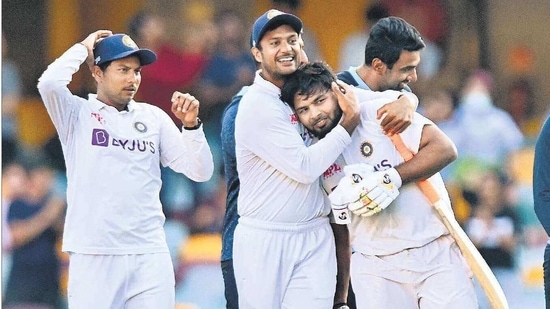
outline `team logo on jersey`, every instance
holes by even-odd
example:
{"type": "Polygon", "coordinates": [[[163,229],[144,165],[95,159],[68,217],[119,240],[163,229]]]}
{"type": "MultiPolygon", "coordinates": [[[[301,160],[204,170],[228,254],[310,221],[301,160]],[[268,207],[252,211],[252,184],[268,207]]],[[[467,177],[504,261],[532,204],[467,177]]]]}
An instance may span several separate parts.
{"type": "Polygon", "coordinates": [[[143,123],[138,121],[134,123],[134,128],[138,131],[142,133],[145,133],[147,130],[147,126],[143,123]]]}
{"type": "Polygon", "coordinates": [[[367,158],[371,156],[373,152],[373,148],[371,143],[366,141],[361,144],[361,148],[360,150],[362,155],[367,158]]]}

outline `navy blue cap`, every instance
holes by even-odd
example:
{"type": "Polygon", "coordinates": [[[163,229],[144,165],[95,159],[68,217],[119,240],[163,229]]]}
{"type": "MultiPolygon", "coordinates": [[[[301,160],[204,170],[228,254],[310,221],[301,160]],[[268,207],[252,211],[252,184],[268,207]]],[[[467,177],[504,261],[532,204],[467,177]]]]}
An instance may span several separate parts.
{"type": "Polygon", "coordinates": [[[100,65],[106,62],[121,59],[133,55],[135,55],[139,57],[141,65],[151,64],[157,60],[156,54],[152,51],[148,49],[140,49],[134,41],[126,34],[115,34],[105,38],[99,42],[93,50],[94,56],[94,65],[100,65]]]}
{"type": "Polygon", "coordinates": [[[251,47],[257,47],[260,41],[267,31],[267,29],[273,29],[277,26],[285,24],[291,26],[299,35],[302,32],[303,24],[301,20],[297,16],[277,10],[271,9],[263,14],[255,21],[252,29],[251,40],[251,47]]]}

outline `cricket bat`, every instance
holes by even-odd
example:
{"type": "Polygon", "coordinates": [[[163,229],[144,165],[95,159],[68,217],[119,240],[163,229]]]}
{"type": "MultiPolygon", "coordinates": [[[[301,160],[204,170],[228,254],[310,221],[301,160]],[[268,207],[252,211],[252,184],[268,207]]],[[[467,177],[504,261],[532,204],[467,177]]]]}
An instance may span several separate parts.
{"type": "MultiPolygon", "coordinates": [[[[422,180],[417,182],[418,186],[438,213],[442,221],[457,244],[472,271],[490,302],[493,309],[508,309],[509,307],[504,293],[499,283],[488,265],[475,246],[461,227],[452,212],[441,199],[435,187],[427,180],[422,180]]],[[[405,161],[410,160],[414,155],[412,151],[405,145],[400,135],[396,134],[388,136],[392,141],[394,145],[405,161]]]]}

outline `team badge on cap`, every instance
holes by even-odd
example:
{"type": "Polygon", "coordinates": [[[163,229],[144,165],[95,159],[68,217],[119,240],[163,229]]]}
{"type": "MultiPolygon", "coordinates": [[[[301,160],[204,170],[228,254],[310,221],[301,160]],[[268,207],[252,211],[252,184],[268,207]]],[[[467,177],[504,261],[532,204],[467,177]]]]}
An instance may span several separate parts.
{"type": "Polygon", "coordinates": [[[284,13],[278,10],[272,9],[273,10],[269,10],[268,14],[267,12],[267,17],[268,19],[272,19],[274,17],[279,15],[284,14],[284,13]]]}
{"type": "Polygon", "coordinates": [[[127,46],[131,48],[133,48],[137,49],[138,47],[136,43],[127,35],[124,35],[122,38],[122,43],[127,46]]]}

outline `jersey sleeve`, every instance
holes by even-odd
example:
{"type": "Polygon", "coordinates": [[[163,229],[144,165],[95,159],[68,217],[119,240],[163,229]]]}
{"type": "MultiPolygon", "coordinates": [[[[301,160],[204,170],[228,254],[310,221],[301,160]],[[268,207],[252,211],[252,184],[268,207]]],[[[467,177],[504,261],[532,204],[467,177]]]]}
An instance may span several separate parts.
{"type": "Polygon", "coordinates": [[[61,142],[65,144],[69,138],[71,130],[78,118],[78,114],[82,105],[86,100],[72,94],[67,86],[71,82],[73,74],[77,72],[80,66],[87,58],[88,52],[85,46],[81,44],[75,44],[49,66],[39,79],[37,87],[50,117],[59,135],[61,142]]]}
{"type": "Polygon", "coordinates": [[[278,170],[295,181],[302,183],[313,183],[337,158],[344,149],[351,141],[351,137],[343,127],[338,125],[320,141],[313,145],[307,147],[295,126],[289,121],[290,113],[290,108],[286,109],[281,101],[270,104],[254,104],[243,110],[243,102],[240,107],[236,125],[241,134],[239,142],[244,148],[248,149],[278,170]],[[239,130],[239,121],[241,121],[241,130],[239,130]]]}
{"type": "Polygon", "coordinates": [[[176,172],[184,174],[192,180],[199,182],[203,182],[209,180],[213,173],[214,167],[212,154],[204,133],[202,124],[197,130],[188,130],[182,129],[181,133],[166,112],[157,107],[154,107],[159,115],[161,124],[160,135],[160,159],[163,166],[167,166],[176,172]]]}
{"type": "Polygon", "coordinates": [[[325,171],[321,177],[321,184],[325,192],[328,196],[336,188],[340,180],[345,176],[344,172],[344,168],[346,164],[344,158],[341,154],[336,161],[325,171]]]}

